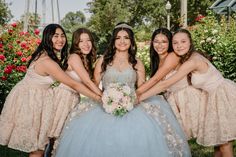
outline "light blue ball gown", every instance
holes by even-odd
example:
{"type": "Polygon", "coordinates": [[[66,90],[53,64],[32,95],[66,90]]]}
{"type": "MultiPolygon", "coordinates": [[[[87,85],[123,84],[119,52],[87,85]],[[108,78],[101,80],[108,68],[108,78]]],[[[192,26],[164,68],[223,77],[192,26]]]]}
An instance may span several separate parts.
{"type": "MultiPolygon", "coordinates": [[[[56,152],[56,157],[183,157],[190,157],[191,155],[189,147],[186,138],[169,105],[165,100],[158,96],[155,96],[143,102],[122,117],[109,114],[105,112],[101,105],[91,100],[82,102],[77,107],[76,111],[72,112],[68,121],[63,130],[56,152]]],[[[104,89],[111,83],[126,83],[134,89],[136,80],[136,72],[131,67],[121,72],[112,67],[108,66],[106,71],[103,76],[102,83],[104,89]]]]}

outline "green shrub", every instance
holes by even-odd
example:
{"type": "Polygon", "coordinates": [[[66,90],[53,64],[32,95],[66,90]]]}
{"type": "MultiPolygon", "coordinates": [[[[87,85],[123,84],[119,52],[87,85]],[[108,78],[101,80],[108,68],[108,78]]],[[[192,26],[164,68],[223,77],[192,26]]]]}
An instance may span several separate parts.
{"type": "Polygon", "coordinates": [[[215,15],[211,12],[209,12],[207,16],[203,18],[194,26],[190,28],[195,44],[196,49],[200,50],[204,52],[205,52],[212,57],[212,62],[223,75],[225,77],[234,81],[236,81],[236,23],[235,18],[230,17],[230,20],[227,20],[225,16],[222,16],[217,19],[217,16],[215,15]]]}

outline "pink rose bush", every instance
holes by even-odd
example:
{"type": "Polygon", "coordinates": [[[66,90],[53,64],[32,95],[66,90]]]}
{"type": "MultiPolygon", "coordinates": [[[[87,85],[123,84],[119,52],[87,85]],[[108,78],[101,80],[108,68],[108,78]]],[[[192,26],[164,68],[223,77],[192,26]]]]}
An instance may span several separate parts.
{"type": "Polygon", "coordinates": [[[133,109],[134,102],[136,98],[135,91],[130,88],[127,84],[113,83],[112,83],[104,90],[102,98],[103,106],[106,112],[112,114],[116,116],[122,116],[133,109]]]}
{"type": "Polygon", "coordinates": [[[27,63],[30,58],[31,55],[39,44],[40,43],[39,30],[37,29],[30,32],[23,32],[22,23],[20,23],[14,22],[14,23],[7,25],[6,25],[1,28],[0,37],[0,92],[1,93],[0,100],[0,111],[5,99],[5,98],[11,89],[16,83],[22,79],[26,72],[27,68],[27,63]]]}

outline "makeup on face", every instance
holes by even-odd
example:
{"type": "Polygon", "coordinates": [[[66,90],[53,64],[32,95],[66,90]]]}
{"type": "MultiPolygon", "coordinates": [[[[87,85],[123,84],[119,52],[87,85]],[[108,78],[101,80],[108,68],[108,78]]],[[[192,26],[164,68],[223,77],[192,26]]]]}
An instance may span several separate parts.
{"type": "Polygon", "coordinates": [[[127,51],[129,48],[131,44],[130,38],[128,34],[125,30],[122,30],[118,32],[116,38],[115,42],[115,46],[118,51],[127,51]]]}
{"type": "Polygon", "coordinates": [[[92,43],[90,37],[87,33],[83,33],[80,35],[80,39],[78,45],[78,46],[83,54],[85,54],[85,55],[90,53],[92,49],[92,43]]]}
{"type": "Polygon", "coordinates": [[[178,33],[174,35],[172,41],[173,48],[176,54],[180,56],[185,55],[187,52],[188,54],[188,52],[190,48],[190,41],[188,35],[184,33],[178,33]]]}
{"type": "Polygon", "coordinates": [[[157,34],[154,39],[153,42],[153,46],[156,52],[160,55],[167,53],[169,46],[169,42],[167,37],[163,34],[157,34]]]}
{"type": "Polygon", "coordinates": [[[55,33],[52,38],[52,41],[54,50],[60,52],[60,51],[65,45],[66,41],[66,37],[62,30],[59,28],[57,28],[55,33]]]}

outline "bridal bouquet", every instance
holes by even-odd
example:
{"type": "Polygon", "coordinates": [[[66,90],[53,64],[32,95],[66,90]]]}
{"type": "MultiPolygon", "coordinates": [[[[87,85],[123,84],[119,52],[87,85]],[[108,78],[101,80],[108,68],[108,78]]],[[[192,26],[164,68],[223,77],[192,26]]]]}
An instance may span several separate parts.
{"type": "Polygon", "coordinates": [[[135,92],[135,91],[130,88],[127,84],[116,83],[112,83],[105,89],[107,90],[104,90],[102,98],[103,106],[106,112],[117,116],[122,116],[128,112],[133,109],[133,105],[136,97],[135,92]]]}

